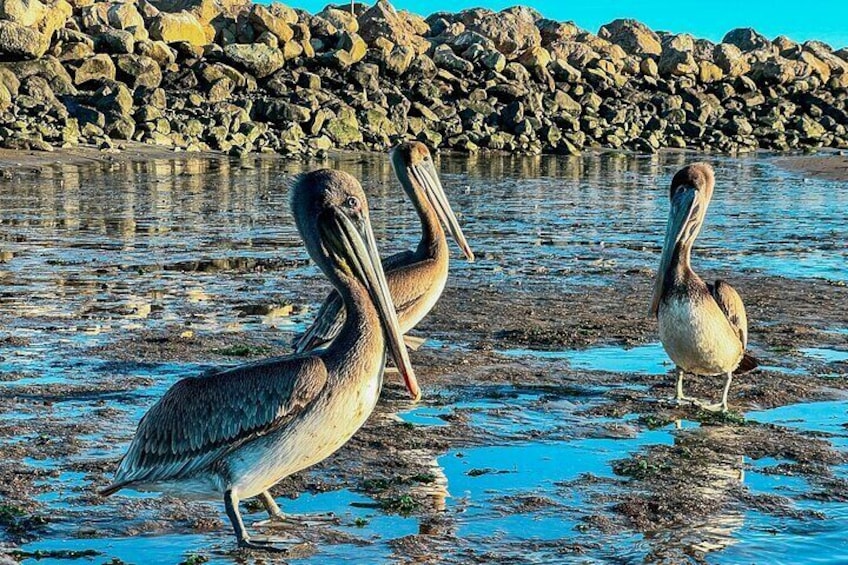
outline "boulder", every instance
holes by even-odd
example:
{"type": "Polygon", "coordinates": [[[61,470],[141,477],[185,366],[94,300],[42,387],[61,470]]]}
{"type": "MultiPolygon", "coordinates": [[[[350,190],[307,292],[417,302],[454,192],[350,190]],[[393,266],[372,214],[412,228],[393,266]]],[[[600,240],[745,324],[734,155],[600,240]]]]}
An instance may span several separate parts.
{"type": "Polygon", "coordinates": [[[131,117],[133,108],[133,100],[132,95],[127,87],[120,83],[115,83],[103,86],[95,92],[91,99],[93,106],[105,114],[110,114],[125,117],[131,117]]]}
{"type": "Polygon", "coordinates": [[[367,53],[367,46],[362,38],[357,33],[342,32],[336,44],[335,50],[328,55],[329,61],[336,66],[340,68],[346,68],[357,63],[363,59],[367,53]]]}
{"type": "Polygon", "coordinates": [[[662,47],[659,36],[642,23],[632,19],[618,19],[600,28],[598,36],[618,45],[628,54],[640,56],[651,55],[661,55],[662,47]]]}
{"type": "Polygon", "coordinates": [[[169,13],[163,12],[152,19],[149,30],[150,37],[156,40],[160,40],[168,44],[184,42],[194,46],[206,46],[209,42],[206,31],[204,27],[194,14],[186,11],[176,13],[169,13]]]}
{"type": "MultiPolygon", "coordinates": [[[[192,14],[201,24],[208,24],[223,14],[233,18],[247,10],[250,5],[250,0],[149,0],[151,8],[163,12],[172,13],[187,12],[192,14]]],[[[155,17],[154,13],[149,17],[155,17]]]]}
{"type": "Polygon", "coordinates": [[[698,62],[699,71],[698,74],[700,82],[705,83],[711,83],[720,81],[724,75],[722,69],[712,62],[703,60],[698,62]]]}
{"type": "Polygon", "coordinates": [[[345,108],[340,110],[337,116],[329,119],[323,124],[323,132],[327,134],[338,146],[343,147],[363,141],[362,133],[355,112],[349,108],[345,108]]]}
{"type": "Polygon", "coordinates": [[[575,68],[582,68],[601,58],[600,54],[595,51],[590,47],[578,41],[559,41],[554,43],[550,46],[549,50],[553,58],[564,61],[575,68]]]}
{"type": "Polygon", "coordinates": [[[460,74],[473,72],[474,68],[473,64],[456,55],[448,45],[443,44],[436,48],[433,55],[433,60],[438,67],[460,74]]]}
{"type": "Polygon", "coordinates": [[[556,41],[572,39],[582,31],[572,22],[561,22],[549,19],[536,20],[536,27],[539,29],[543,46],[547,46],[556,41]]]}
{"type": "Polygon", "coordinates": [[[772,49],[771,43],[768,39],[751,28],[737,28],[727,33],[722,40],[722,43],[726,43],[734,45],[743,51],[753,51],[759,49],[772,49]]]}
{"type": "Polygon", "coordinates": [[[10,107],[12,103],[12,93],[4,82],[0,81],[0,111],[4,111],[10,107]]]}
{"type": "Polygon", "coordinates": [[[142,35],[138,34],[139,30],[144,31],[144,36],[146,33],[144,19],[133,2],[117,2],[109,6],[107,13],[108,23],[114,28],[133,32],[135,39],[143,39],[142,35]]]}
{"type": "Polygon", "coordinates": [[[506,10],[498,13],[483,9],[473,9],[460,12],[457,16],[467,30],[476,32],[492,40],[498,51],[509,57],[533,47],[541,46],[541,34],[531,13],[523,11],[513,12],[506,10]]]}
{"type": "Polygon", "coordinates": [[[176,62],[176,51],[168,46],[164,41],[144,41],[138,43],[136,47],[136,53],[140,55],[144,55],[149,57],[156,61],[160,67],[168,67],[176,62]]]}
{"type": "Polygon", "coordinates": [[[76,95],[77,91],[73,84],[73,80],[60,62],[54,57],[46,56],[36,60],[17,61],[12,63],[0,64],[0,78],[3,78],[5,72],[11,72],[20,81],[34,75],[40,76],[47,80],[53,92],[58,96],[71,95],[76,95]]]}
{"type": "Polygon", "coordinates": [[[646,76],[651,77],[658,77],[658,67],[656,61],[652,58],[649,57],[642,60],[639,68],[641,73],[646,76]]]}
{"type": "Polygon", "coordinates": [[[272,74],[281,68],[285,63],[284,55],[280,50],[261,43],[253,44],[232,44],[225,46],[223,51],[226,58],[236,66],[243,68],[258,78],[263,78],[272,74]]]}
{"type": "Polygon", "coordinates": [[[529,69],[545,69],[551,63],[552,58],[548,50],[541,46],[537,46],[526,50],[519,56],[517,61],[529,69]]]}
{"type": "Polygon", "coordinates": [[[86,60],[77,68],[74,79],[74,85],[81,86],[93,81],[104,79],[111,80],[115,80],[116,76],[116,68],[111,58],[105,54],[98,54],[86,60]]]}
{"type": "Polygon", "coordinates": [[[756,61],[752,63],[750,74],[751,78],[756,82],[762,84],[788,84],[795,80],[797,75],[796,70],[796,66],[793,61],[777,56],[773,58],[763,61],[756,61]]]}
{"type": "Polygon", "coordinates": [[[415,51],[410,46],[394,45],[388,53],[386,53],[384,60],[384,65],[387,70],[397,75],[403,75],[409,68],[415,57],[415,51]]]}
{"type": "Polygon", "coordinates": [[[315,15],[323,18],[331,23],[338,29],[347,31],[353,33],[359,32],[359,23],[357,18],[348,10],[344,10],[331,6],[327,6],[320,12],[315,15]]]}
{"type": "Polygon", "coordinates": [[[162,74],[158,63],[152,58],[142,55],[127,54],[116,57],[115,61],[117,69],[117,75],[120,80],[129,86],[134,89],[138,87],[157,88],[160,84],[162,80],[162,74]]]}
{"type": "Polygon", "coordinates": [[[801,48],[799,44],[793,41],[784,35],[780,35],[771,42],[779,55],[787,57],[797,56],[800,52],[801,48]]]}
{"type": "Polygon", "coordinates": [[[699,68],[694,58],[693,52],[694,48],[694,40],[689,36],[685,34],[681,34],[672,37],[664,43],[662,52],[658,60],[658,70],[661,76],[683,76],[694,75],[699,72],[699,68]]]}
{"type": "Polygon", "coordinates": [[[713,59],[715,63],[727,76],[736,77],[746,74],[750,71],[750,66],[739,48],[735,45],[727,43],[720,43],[715,46],[713,53],[713,59]]]}
{"type": "Polygon", "coordinates": [[[56,31],[65,27],[66,23],[71,17],[73,13],[73,9],[71,5],[64,0],[53,0],[46,5],[46,11],[43,19],[37,25],[37,29],[49,39],[51,39],[56,31]]]}
{"type": "Polygon", "coordinates": [[[0,25],[0,57],[4,56],[14,58],[36,59],[42,57],[49,47],[50,41],[47,36],[33,29],[11,21],[1,20],[0,25]]]}
{"type": "Polygon", "coordinates": [[[0,19],[11,21],[26,27],[35,28],[44,18],[47,8],[40,0],[0,0],[0,19]]]}
{"type": "Polygon", "coordinates": [[[131,32],[125,30],[105,29],[104,31],[93,36],[94,50],[102,53],[123,54],[133,53],[135,41],[131,32]]]}
{"type": "Polygon", "coordinates": [[[418,54],[423,54],[429,49],[430,44],[425,38],[420,36],[411,20],[402,13],[397,12],[387,0],[378,0],[375,4],[361,15],[358,19],[359,36],[370,46],[375,45],[380,37],[390,40],[394,44],[411,48],[418,54]]]}
{"type": "Polygon", "coordinates": [[[259,4],[252,4],[248,19],[259,34],[266,32],[273,34],[279,41],[284,43],[292,40],[294,36],[294,32],[284,18],[273,13],[270,10],[259,4]]]}

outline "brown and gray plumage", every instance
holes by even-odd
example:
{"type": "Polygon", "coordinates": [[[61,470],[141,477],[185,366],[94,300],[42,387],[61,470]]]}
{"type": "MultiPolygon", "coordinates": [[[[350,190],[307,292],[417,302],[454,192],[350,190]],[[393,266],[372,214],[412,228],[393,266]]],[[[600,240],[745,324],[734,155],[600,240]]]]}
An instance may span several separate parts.
{"type": "MultiPolygon", "coordinates": [[[[390,152],[390,161],[397,177],[419,216],[422,229],[422,237],[416,249],[402,252],[386,258],[383,263],[389,287],[397,312],[402,332],[406,333],[416,326],[429,312],[438,300],[447,281],[450,254],[444,229],[449,231],[469,261],[473,261],[474,257],[445,193],[428,149],[421,142],[404,142],[390,152]]],[[[296,352],[308,351],[325,345],[333,340],[344,322],[345,313],[344,306],[337,293],[333,292],[324,301],[313,323],[294,344],[296,352]]]]}
{"type": "Polygon", "coordinates": [[[320,462],[347,442],[371,414],[380,394],[387,344],[414,400],[421,395],[407,355],[370,226],[367,203],[359,183],[348,174],[323,169],[300,177],[292,189],[292,207],[298,229],[310,255],[337,289],[348,313],[337,339],[322,352],[281,357],[184,379],[172,386],[141,420],[134,438],[117,471],[113,484],[102,491],[105,496],[124,488],[159,491],[181,496],[222,497],[240,546],[267,549],[274,547],[250,540],[237,509],[240,499],[259,496],[272,517],[283,517],[267,490],[286,476],[320,462]]]}
{"type": "Polygon", "coordinates": [[[745,352],[747,345],[747,318],[744,305],[738,293],[726,282],[719,280],[713,285],[707,284],[692,270],[690,261],[692,245],[700,231],[714,189],[714,171],[707,163],[695,163],[680,170],[673,178],[670,190],[671,204],[661,262],[657,273],[651,309],[651,313],[658,318],[661,341],[666,351],[678,368],[677,401],[691,400],[683,395],[683,372],[701,375],[727,375],[721,403],[704,406],[705,408],[727,410],[727,397],[734,372],[747,372],[757,367],[757,361],[745,352]]]}

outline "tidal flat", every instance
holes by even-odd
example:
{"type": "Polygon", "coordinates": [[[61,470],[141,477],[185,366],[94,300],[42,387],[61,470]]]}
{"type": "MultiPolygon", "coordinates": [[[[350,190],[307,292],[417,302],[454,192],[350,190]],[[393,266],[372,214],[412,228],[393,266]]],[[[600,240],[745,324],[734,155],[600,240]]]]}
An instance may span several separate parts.
{"type": "MultiPolygon", "coordinates": [[[[848,232],[848,195],[838,181],[791,171],[782,157],[760,154],[737,158],[680,153],[638,156],[613,152],[576,157],[487,155],[439,157],[442,181],[478,259],[467,264],[456,250],[446,292],[414,334],[428,340],[412,357],[425,395],[420,405],[409,404],[396,377],[388,374],[378,410],[348,445],[325,462],[278,485],[273,492],[285,512],[334,514],[329,523],[260,532],[289,540],[289,555],[271,556],[237,550],[221,505],[136,493],[100,498],[95,490],[107,484],[143,413],[178,379],[204,370],[291,351],[290,340],[310,323],[329,286],[304,252],[289,213],[287,187],[294,174],[321,166],[340,168],[361,179],[371,202],[372,220],[384,256],[415,245],[419,224],[382,154],[341,154],[305,164],[272,157],[93,156],[79,155],[0,159],[0,415],[0,551],[23,563],[760,563],[844,563],[848,558],[848,232]],[[666,220],[668,182],[678,167],[702,158],[716,168],[717,188],[692,260],[705,279],[728,279],[745,299],[750,323],[750,346],[763,367],[734,381],[726,416],[669,404],[675,377],[647,308],[666,220]]],[[[722,379],[687,377],[687,391],[697,397],[718,398],[722,379]]],[[[247,523],[264,518],[259,505],[247,505],[247,523]]]]}

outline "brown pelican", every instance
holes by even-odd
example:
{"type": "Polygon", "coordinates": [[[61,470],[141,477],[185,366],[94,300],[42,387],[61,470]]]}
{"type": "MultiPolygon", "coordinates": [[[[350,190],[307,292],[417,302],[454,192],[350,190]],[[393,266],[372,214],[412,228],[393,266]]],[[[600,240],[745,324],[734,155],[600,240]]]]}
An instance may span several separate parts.
{"type": "Polygon", "coordinates": [[[695,401],[683,395],[683,376],[685,371],[700,375],[727,375],[720,404],[703,405],[705,409],[726,411],[728,393],[734,371],[742,372],[754,369],[758,362],[745,352],[747,344],[747,318],[743,303],[737,292],[726,282],[718,280],[712,286],[706,283],[691,269],[690,258],[693,243],[700,231],[714,189],[714,171],[707,163],[695,163],[678,171],[672,181],[670,191],[671,204],[662,256],[655,283],[651,312],[658,319],[661,341],[665,350],[677,367],[678,375],[676,401],[695,401]]]}
{"type": "MultiPolygon", "coordinates": [[[[390,152],[390,161],[398,179],[419,215],[422,228],[422,238],[415,250],[398,253],[384,260],[383,265],[390,291],[397,310],[401,330],[404,334],[415,327],[433,307],[442,293],[448,276],[449,252],[443,225],[448,229],[468,260],[473,261],[474,257],[447,199],[429,151],[424,144],[415,141],[402,143],[390,152]]],[[[335,291],[326,298],[314,322],[294,344],[295,351],[300,352],[311,350],[329,343],[338,333],[344,320],[344,305],[335,291]]],[[[407,338],[409,345],[416,341],[407,338]]]]}
{"type": "Polygon", "coordinates": [[[266,542],[251,541],[238,510],[239,500],[259,496],[273,519],[283,517],[267,490],[288,475],[320,462],[345,444],[370,415],[380,395],[386,344],[389,348],[412,397],[417,400],[421,394],[407,354],[372,233],[365,195],[356,179],[345,173],[322,169],[300,177],[293,186],[291,204],[298,229],[310,255],[334,285],[348,314],[336,340],[324,351],[276,358],[178,381],[145,415],[111,485],[101,492],[105,496],[124,488],[161,491],[184,496],[222,496],[240,547],[276,549],[266,542]]]}

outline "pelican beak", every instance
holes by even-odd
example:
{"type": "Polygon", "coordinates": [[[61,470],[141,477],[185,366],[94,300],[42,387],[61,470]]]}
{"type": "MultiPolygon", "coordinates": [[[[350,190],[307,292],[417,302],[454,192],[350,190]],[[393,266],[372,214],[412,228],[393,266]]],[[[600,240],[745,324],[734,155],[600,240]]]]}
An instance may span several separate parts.
{"type": "Polygon", "coordinates": [[[411,175],[424,190],[425,195],[431,206],[436,212],[445,228],[449,231],[468,261],[473,262],[475,258],[473,252],[468,244],[457,219],[449,203],[432,160],[428,159],[408,168],[411,175]]]}
{"type": "Polygon", "coordinates": [[[414,401],[418,401],[422,395],[404,343],[395,308],[390,294],[373,234],[369,223],[365,218],[353,219],[341,211],[336,211],[332,217],[332,221],[320,223],[324,240],[343,268],[360,281],[367,290],[370,298],[377,311],[388,346],[408,390],[414,401]]]}
{"type": "Polygon", "coordinates": [[[650,314],[656,316],[663,293],[668,271],[672,264],[673,259],[684,236],[684,231],[692,216],[695,200],[695,191],[693,187],[683,186],[676,191],[672,197],[667,224],[666,234],[663,246],[662,255],[659,268],[656,276],[650,314]]]}

